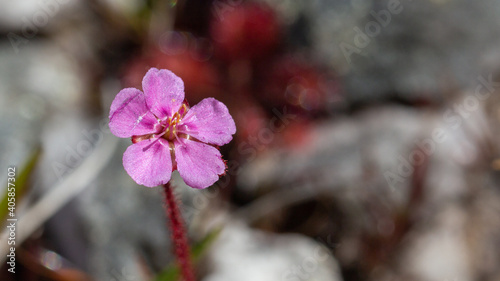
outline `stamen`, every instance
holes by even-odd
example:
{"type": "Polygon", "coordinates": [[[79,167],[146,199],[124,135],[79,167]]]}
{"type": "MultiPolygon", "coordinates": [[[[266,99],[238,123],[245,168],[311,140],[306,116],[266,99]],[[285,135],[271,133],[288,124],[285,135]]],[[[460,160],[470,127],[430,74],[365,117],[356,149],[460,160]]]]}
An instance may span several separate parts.
{"type": "Polygon", "coordinates": [[[186,103],[183,103],[181,107],[178,112],[181,117],[185,117],[184,116],[187,112],[188,111],[188,107],[186,103]]]}
{"type": "Polygon", "coordinates": [[[175,157],[175,147],[173,143],[172,142],[168,142],[170,154],[171,155],[172,167],[172,171],[176,169],[177,169],[177,163],[175,157]]]}
{"type": "Polygon", "coordinates": [[[159,138],[163,136],[167,131],[166,131],[162,132],[163,133],[156,135],[152,135],[155,137],[159,138]]]}
{"type": "Polygon", "coordinates": [[[182,143],[176,133],[175,136],[175,137],[179,143],[183,146],[185,145],[182,143]]]}
{"type": "MultiPolygon", "coordinates": [[[[176,139],[178,141],[182,144],[183,143],[179,140],[181,136],[178,134],[184,134],[184,132],[180,130],[179,130],[178,126],[181,122],[181,121],[188,109],[188,107],[186,104],[182,104],[182,105],[178,112],[176,112],[170,117],[166,120],[165,129],[164,134],[166,135],[163,137],[169,141],[172,141],[176,139]]],[[[186,128],[181,128],[184,129],[186,128]]]]}

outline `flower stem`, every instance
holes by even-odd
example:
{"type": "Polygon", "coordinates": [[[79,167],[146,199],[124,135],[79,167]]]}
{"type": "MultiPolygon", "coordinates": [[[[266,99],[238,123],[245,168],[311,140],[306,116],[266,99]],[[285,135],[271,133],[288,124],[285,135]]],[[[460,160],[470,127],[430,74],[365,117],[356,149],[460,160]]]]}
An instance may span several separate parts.
{"type": "Polygon", "coordinates": [[[163,185],[165,193],[166,206],[167,216],[169,218],[173,242],[175,247],[175,252],[181,271],[184,281],[195,281],[194,274],[190,259],[190,251],[187,239],[187,235],[180,212],[178,207],[177,202],[173,193],[173,189],[169,181],[167,184],[163,185]]]}

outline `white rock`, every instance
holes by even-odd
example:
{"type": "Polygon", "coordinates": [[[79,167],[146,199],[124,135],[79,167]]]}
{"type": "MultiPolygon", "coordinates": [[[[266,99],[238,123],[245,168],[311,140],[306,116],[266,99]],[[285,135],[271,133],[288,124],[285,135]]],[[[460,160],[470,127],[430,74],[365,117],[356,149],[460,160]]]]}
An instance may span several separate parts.
{"type": "Polygon", "coordinates": [[[272,234],[252,229],[241,223],[231,223],[227,224],[212,248],[209,259],[213,264],[212,272],[203,281],[253,281],[257,280],[262,281],[303,281],[307,280],[336,281],[342,280],[339,273],[337,262],[331,255],[326,247],[310,239],[303,236],[292,234],[272,234]]]}

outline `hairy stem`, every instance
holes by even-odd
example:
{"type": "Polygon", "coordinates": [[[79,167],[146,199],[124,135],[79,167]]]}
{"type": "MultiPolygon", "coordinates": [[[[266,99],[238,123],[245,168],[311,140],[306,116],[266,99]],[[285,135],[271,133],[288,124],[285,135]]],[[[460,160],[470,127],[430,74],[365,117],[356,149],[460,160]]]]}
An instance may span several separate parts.
{"type": "Polygon", "coordinates": [[[190,251],[187,239],[187,235],[179,209],[177,205],[177,202],[173,193],[172,186],[168,183],[163,185],[165,193],[166,206],[167,216],[170,221],[170,225],[175,251],[184,281],[195,281],[194,274],[190,259],[190,251]]]}

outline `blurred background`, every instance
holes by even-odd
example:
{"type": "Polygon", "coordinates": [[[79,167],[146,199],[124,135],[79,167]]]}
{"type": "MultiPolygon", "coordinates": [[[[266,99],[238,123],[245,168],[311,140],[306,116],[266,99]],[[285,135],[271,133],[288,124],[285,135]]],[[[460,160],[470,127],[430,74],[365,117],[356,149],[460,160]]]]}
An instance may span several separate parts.
{"type": "Polygon", "coordinates": [[[114,97],[123,87],[141,87],[141,79],[150,67],[170,69],[184,80],[186,96],[191,105],[211,96],[225,103],[236,122],[237,132],[232,142],[220,149],[228,163],[228,174],[207,190],[189,189],[175,171],[173,179],[189,232],[198,281],[303,281],[407,280],[412,281],[500,281],[500,160],[499,156],[500,87],[500,1],[490,0],[351,0],[269,0],[265,1],[221,0],[202,1],[118,0],[0,0],[0,128],[2,249],[0,280],[177,280],[170,236],[164,213],[161,189],[138,186],[124,171],[121,158],[131,140],[115,138],[107,127],[109,108],[114,97]],[[15,274],[8,272],[8,216],[7,193],[8,167],[16,166],[16,191],[15,274]]]}

